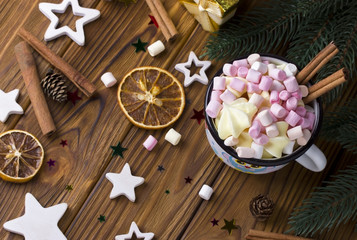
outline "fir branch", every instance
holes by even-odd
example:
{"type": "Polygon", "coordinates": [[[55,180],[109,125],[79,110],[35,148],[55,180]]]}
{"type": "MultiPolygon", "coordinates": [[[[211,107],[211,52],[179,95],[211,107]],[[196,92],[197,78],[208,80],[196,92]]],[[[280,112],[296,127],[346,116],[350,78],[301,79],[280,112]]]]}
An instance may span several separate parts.
{"type": "Polygon", "coordinates": [[[357,99],[352,100],[352,101],[332,112],[327,112],[324,117],[322,128],[321,136],[329,140],[335,140],[341,144],[344,148],[357,154],[357,111],[356,113],[357,105],[357,99]]]}
{"type": "Polygon", "coordinates": [[[315,188],[315,192],[311,193],[310,198],[303,200],[302,206],[294,209],[294,211],[289,219],[289,223],[292,227],[286,232],[293,232],[297,235],[307,236],[311,236],[318,232],[321,232],[325,230],[329,230],[333,227],[338,225],[356,217],[357,213],[357,164],[339,172],[339,174],[335,176],[335,180],[325,182],[327,186],[315,188]]]}

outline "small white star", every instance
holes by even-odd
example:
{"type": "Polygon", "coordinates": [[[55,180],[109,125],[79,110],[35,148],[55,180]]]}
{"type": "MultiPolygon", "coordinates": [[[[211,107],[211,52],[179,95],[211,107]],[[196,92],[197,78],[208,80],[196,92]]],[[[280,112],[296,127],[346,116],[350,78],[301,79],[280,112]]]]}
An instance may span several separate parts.
{"type": "Polygon", "coordinates": [[[185,87],[188,87],[192,82],[197,81],[205,85],[209,84],[208,83],[208,78],[205,72],[209,67],[210,67],[211,63],[210,61],[200,61],[196,55],[193,51],[191,51],[187,62],[183,63],[176,64],[175,69],[185,75],[184,84],[185,87]],[[189,68],[191,68],[192,64],[192,62],[194,63],[196,67],[201,67],[199,74],[195,74],[191,76],[191,72],[189,68]]]}
{"type": "Polygon", "coordinates": [[[67,35],[69,37],[79,45],[82,46],[85,44],[84,25],[97,19],[100,15],[100,11],[95,9],[85,8],[79,6],[78,0],[63,0],[63,2],[59,4],[47,3],[40,3],[39,6],[40,11],[48,18],[51,22],[44,36],[44,41],[49,41],[63,35],[67,35]],[[83,17],[76,21],[76,32],[67,26],[63,26],[57,29],[56,28],[59,22],[59,18],[54,13],[64,13],[69,5],[71,5],[74,16],[79,16],[83,17]]]}
{"type": "Polygon", "coordinates": [[[115,240],[128,240],[132,238],[133,234],[134,232],[136,236],[136,237],[145,240],[150,240],[154,237],[154,233],[144,233],[140,232],[139,228],[138,227],[135,222],[132,222],[130,229],[128,234],[118,235],[115,238],[115,240]]]}
{"type": "Polygon", "coordinates": [[[47,208],[43,208],[31,193],[27,193],[25,197],[25,214],[20,217],[7,222],[2,226],[7,230],[11,232],[19,234],[25,237],[26,240],[46,240],[50,239],[61,240],[65,240],[67,239],[58,227],[58,222],[64,214],[67,208],[67,204],[63,203],[47,208]]]}
{"type": "Polygon", "coordinates": [[[134,188],[144,183],[144,178],[135,176],[134,177],[131,173],[130,167],[128,163],[126,163],[123,168],[121,172],[122,173],[108,173],[106,174],[106,178],[113,184],[113,188],[110,194],[110,199],[113,199],[121,195],[125,195],[130,201],[134,202],[135,200],[135,193],[134,188]]]}
{"type": "Polygon", "coordinates": [[[17,89],[15,89],[10,92],[6,93],[1,90],[0,91],[0,121],[4,123],[8,118],[9,115],[12,114],[23,114],[23,110],[21,106],[16,102],[16,98],[17,99],[19,94],[19,90],[17,89]]]}

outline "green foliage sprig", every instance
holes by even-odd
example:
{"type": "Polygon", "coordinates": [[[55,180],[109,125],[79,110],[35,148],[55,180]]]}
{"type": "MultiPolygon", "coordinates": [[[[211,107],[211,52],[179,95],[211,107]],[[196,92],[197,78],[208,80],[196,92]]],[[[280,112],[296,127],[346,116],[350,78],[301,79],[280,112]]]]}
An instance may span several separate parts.
{"type": "Polygon", "coordinates": [[[310,198],[304,200],[302,206],[296,208],[293,214],[289,219],[289,223],[292,227],[286,232],[295,232],[295,234],[305,236],[311,236],[316,233],[331,229],[332,227],[337,226],[342,223],[346,223],[351,217],[354,221],[357,216],[357,163],[347,169],[340,171],[338,175],[334,176],[334,181],[325,181],[326,186],[322,187],[317,187],[310,197],[310,198]]]}

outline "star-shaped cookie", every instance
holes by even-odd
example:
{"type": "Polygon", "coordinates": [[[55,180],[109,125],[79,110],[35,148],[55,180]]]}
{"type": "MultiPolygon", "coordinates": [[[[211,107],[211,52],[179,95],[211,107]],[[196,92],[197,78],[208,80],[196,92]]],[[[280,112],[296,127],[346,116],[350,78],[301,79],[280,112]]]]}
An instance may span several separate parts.
{"type": "Polygon", "coordinates": [[[136,237],[140,239],[146,240],[150,240],[153,239],[154,235],[154,233],[142,233],[139,229],[135,222],[132,222],[130,229],[128,234],[118,235],[115,238],[115,240],[127,240],[132,239],[133,233],[135,233],[136,237]]]}
{"type": "Polygon", "coordinates": [[[49,240],[47,239],[65,240],[67,239],[58,227],[58,222],[64,214],[67,208],[67,204],[63,203],[47,208],[43,208],[33,195],[28,192],[25,197],[25,214],[18,218],[6,222],[3,226],[8,231],[19,234],[25,237],[26,240],[49,240]]]}
{"type": "Polygon", "coordinates": [[[39,6],[40,11],[48,18],[51,22],[45,33],[44,38],[45,41],[49,41],[54,39],[63,35],[67,35],[69,37],[79,45],[82,46],[85,44],[84,25],[97,19],[100,15],[100,11],[95,9],[85,8],[79,6],[78,0],[63,0],[61,4],[45,3],[40,3],[39,6]],[[69,5],[71,5],[74,16],[79,16],[83,17],[76,21],[76,32],[67,26],[63,26],[59,28],[56,28],[59,23],[59,18],[54,13],[64,13],[69,5]]]}
{"type": "Polygon", "coordinates": [[[16,98],[17,99],[19,94],[19,90],[17,89],[16,89],[6,93],[1,90],[0,91],[0,121],[4,123],[8,118],[9,115],[12,114],[23,114],[23,110],[21,106],[16,102],[16,98]]]}
{"type": "Polygon", "coordinates": [[[128,163],[126,163],[123,168],[121,172],[122,173],[108,173],[106,174],[106,178],[113,184],[113,188],[110,194],[110,199],[113,199],[121,195],[125,195],[130,201],[134,202],[136,197],[135,198],[135,193],[134,188],[144,183],[144,178],[135,176],[134,177],[131,173],[130,167],[128,163]]]}
{"type": "Polygon", "coordinates": [[[210,61],[200,61],[196,55],[193,51],[191,51],[187,62],[183,63],[176,64],[175,69],[185,75],[184,84],[185,87],[188,87],[192,82],[197,81],[205,85],[209,84],[208,83],[208,78],[205,72],[209,67],[210,67],[211,63],[210,61]],[[196,67],[201,67],[199,74],[195,74],[191,76],[191,72],[190,69],[192,65],[192,63],[194,63],[196,67]]]}

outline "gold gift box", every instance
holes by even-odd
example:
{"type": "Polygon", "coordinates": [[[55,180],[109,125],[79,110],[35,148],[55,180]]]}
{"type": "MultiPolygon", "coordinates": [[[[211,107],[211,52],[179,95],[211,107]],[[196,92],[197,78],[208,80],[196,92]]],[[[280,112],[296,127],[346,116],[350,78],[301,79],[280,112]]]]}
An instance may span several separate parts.
{"type": "Polygon", "coordinates": [[[213,32],[218,30],[220,25],[224,23],[234,16],[239,0],[179,0],[181,4],[185,6],[185,7],[195,18],[201,25],[205,31],[213,32]]]}

